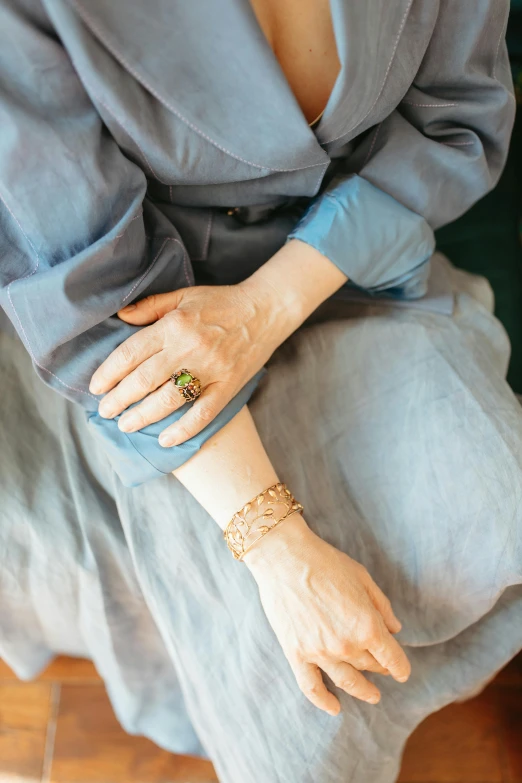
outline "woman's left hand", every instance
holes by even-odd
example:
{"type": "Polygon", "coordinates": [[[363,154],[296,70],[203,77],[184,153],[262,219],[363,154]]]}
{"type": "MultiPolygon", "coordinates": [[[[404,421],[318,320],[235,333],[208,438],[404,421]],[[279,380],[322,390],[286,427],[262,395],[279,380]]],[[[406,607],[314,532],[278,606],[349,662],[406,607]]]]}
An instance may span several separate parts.
{"type": "Polygon", "coordinates": [[[276,290],[262,292],[251,285],[238,284],[223,286],[198,286],[179,289],[171,293],[150,296],[120,311],[117,315],[127,323],[138,326],[149,325],[129,337],[105,360],[92,377],[90,391],[95,394],[106,394],[99,406],[99,414],[105,418],[114,418],[138,401],[144,400],[121,416],[118,425],[123,432],[134,432],[162,419],[186,403],[182,394],[170,379],[172,374],[183,368],[201,380],[202,394],[180,419],[161,433],[159,443],[165,447],[177,445],[196,435],[213,419],[264,364],[280,344],[297,326],[289,324],[289,314],[276,290]]]}

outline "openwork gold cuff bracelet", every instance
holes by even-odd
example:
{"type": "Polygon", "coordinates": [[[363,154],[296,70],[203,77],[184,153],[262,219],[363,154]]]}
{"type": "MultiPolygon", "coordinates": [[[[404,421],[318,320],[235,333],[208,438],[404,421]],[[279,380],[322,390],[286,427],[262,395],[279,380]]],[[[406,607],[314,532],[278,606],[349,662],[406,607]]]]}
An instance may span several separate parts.
{"type": "Polygon", "coordinates": [[[224,530],[223,535],[235,559],[241,560],[248,550],[261,538],[281,522],[294,513],[303,511],[303,507],[293,496],[284,483],[277,483],[256,496],[234,515],[224,530]]]}

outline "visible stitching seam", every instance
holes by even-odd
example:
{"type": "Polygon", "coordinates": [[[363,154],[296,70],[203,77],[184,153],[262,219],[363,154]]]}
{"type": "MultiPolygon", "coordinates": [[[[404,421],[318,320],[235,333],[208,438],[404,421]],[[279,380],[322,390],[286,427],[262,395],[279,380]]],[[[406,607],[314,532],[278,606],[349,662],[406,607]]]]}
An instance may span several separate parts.
{"type": "MultiPolygon", "coordinates": [[[[96,397],[87,391],[73,387],[63,381],[51,371],[39,363],[34,355],[26,332],[22,322],[19,316],[11,296],[11,286],[15,280],[12,280],[7,287],[7,295],[13,311],[18,322],[21,331],[24,337],[27,348],[33,362],[42,370],[46,372],[58,380],[67,389],[81,393],[86,394],[96,401],[96,397]]],[[[36,259],[36,264],[33,271],[18,280],[23,280],[27,279],[36,273],[40,264],[40,256],[34,245],[22,227],[20,222],[9,206],[3,195],[0,192],[0,199],[16,223],[20,231],[32,249],[36,259]]]]}
{"type": "MultiPolygon", "coordinates": [[[[137,147],[147,167],[155,178],[161,183],[165,185],[169,184],[160,178],[158,174],[156,173],[145,152],[135,138],[134,138],[124,120],[117,116],[115,112],[99,94],[93,87],[91,83],[85,81],[86,85],[98,103],[105,108],[114,119],[125,131],[131,140],[137,147]]],[[[173,188],[170,184],[170,190],[173,188]]]]}
{"type": "Polygon", "coordinates": [[[497,44],[493,71],[493,77],[496,81],[496,72],[499,54],[500,52],[500,47],[503,36],[503,29],[502,31],[497,44]]]}
{"type": "Polygon", "coordinates": [[[139,213],[130,221],[123,232],[115,236],[114,239],[118,239],[124,236],[124,235],[130,226],[130,224],[141,217],[142,217],[143,213],[143,209],[140,209],[139,213]]]}
{"type": "Polygon", "coordinates": [[[415,107],[426,108],[435,108],[456,107],[460,105],[457,103],[429,104],[415,103],[410,101],[405,100],[401,101],[401,105],[407,105],[415,107]]]}
{"type": "MultiPolygon", "coordinates": [[[[13,311],[19,325],[21,333],[23,334],[26,346],[32,360],[37,367],[54,378],[64,387],[72,391],[87,395],[93,400],[98,401],[97,397],[86,390],[69,385],[53,372],[39,362],[36,358],[27,334],[13,301],[11,294],[11,286],[16,282],[20,282],[26,280],[37,272],[40,264],[40,256],[33,243],[23,228],[20,222],[8,204],[2,193],[0,191],[0,200],[3,204],[17,225],[20,231],[33,251],[36,260],[36,264],[33,270],[23,277],[11,281],[7,287],[7,295],[13,311]]],[[[182,243],[176,237],[169,237],[163,243],[157,254],[145,272],[124,298],[122,302],[126,301],[137,287],[149,273],[158,259],[167,241],[178,242],[182,247],[184,255],[184,269],[187,282],[191,285],[187,268],[187,256],[186,251],[182,243]]],[[[125,233],[133,221],[141,217],[142,211],[129,222],[123,233],[115,236],[113,241],[121,238],[125,233]]]]}
{"type": "MultiPolygon", "coordinates": [[[[494,64],[492,75],[495,80],[497,79],[496,73],[501,43],[506,31],[507,19],[505,19],[503,24],[501,30],[496,49],[494,64]]],[[[509,15],[509,9],[507,13],[509,15]]]]}
{"type": "Polygon", "coordinates": [[[213,221],[213,216],[214,214],[212,210],[210,210],[209,218],[203,247],[202,256],[204,260],[207,256],[209,247],[211,229],[213,221]]]}
{"type": "Polygon", "coordinates": [[[404,30],[409,13],[413,4],[413,0],[409,0],[409,2],[402,19],[393,49],[391,57],[387,68],[384,77],[381,87],[373,103],[363,118],[350,128],[338,136],[323,143],[330,143],[348,134],[363,122],[370,114],[374,108],[382,94],[396,54],[400,39],[404,30]]]}
{"type": "Polygon", "coordinates": [[[168,241],[172,241],[177,242],[182,248],[184,252],[184,269],[186,278],[190,285],[185,264],[185,251],[181,241],[174,237],[168,237],[163,242],[158,252],[151,263],[142,275],[135,283],[128,293],[121,301],[122,305],[127,300],[150,272],[156,263],[168,241]]]}
{"type": "Polygon", "coordinates": [[[326,172],[329,165],[329,162],[324,164],[324,170],[320,171],[318,179],[314,188],[314,193],[316,194],[320,187],[322,182],[322,180],[326,172]]]}
{"type": "Polygon", "coordinates": [[[150,172],[155,179],[169,188],[169,198],[171,203],[173,203],[173,186],[165,181],[156,173],[145,152],[139,143],[130,132],[129,128],[126,124],[106,102],[92,85],[92,84],[86,81],[86,85],[98,103],[104,107],[114,119],[124,130],[132,141],[136,146],[150,172]]]}
{"type": "Polygon", "coordinates": [[[235,154],[214,140],[193,123],[159,93],[155,89],[142,74],[138,73],[113,45],[107,40],[107,36],[102,33],[90,15],[81,4],[79,0],[71,0],[83,20],[96,34],[99,39],[111,53],[115,59],[119,61],[134,78],[146,88],[149,93],[199,135],[218,149],[237,160],[264,171],[289,172],[325,165],[322,162],[297,168],[277,168],[252,162],[235,154]]]}
{"type": "Polygon", "coordinates": [[[382,123],[380,123],[377,127],[374,134],[371,145],[370,147],[362,168],[364,168],[368,162],[372,155],[381,127],[382,127],[382,123]]]}
{"type": "Polygon", "coordinates": [[[465,141],[461,142],[441,142],[444,144],[448,146],[471,146],[475,144],[477,142],[473,141],[465,141]]]}

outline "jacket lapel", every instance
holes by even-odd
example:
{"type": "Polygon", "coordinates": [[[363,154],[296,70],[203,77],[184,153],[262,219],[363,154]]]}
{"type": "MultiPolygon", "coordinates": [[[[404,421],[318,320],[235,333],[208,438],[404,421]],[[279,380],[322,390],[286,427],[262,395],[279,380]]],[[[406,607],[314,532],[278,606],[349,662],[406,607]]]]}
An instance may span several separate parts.
{"type": "MultiPolygon", "coordinates": [[[[317,132],[319,140],[323,145],[340,138],[347,142],[378,121],[374,111],[380,98],[384,94],[386,98],[387,114],[393,106],[393,96],[389,88],[388,78],[396,57],[403,32],[415,0],[369,0],[349,2],[345,0],[330,0],[337,45],[341,62],[341,70],[317,132]]],[[[408,68],[404,73],[406,86],[411,79],[412,69],[408,68]]],[[[397,90],[397,102],[402,95],[397,90]]],[[[433,0],[434,8],[438,5],[437,0],[433,0]]]]}
{"type": "Polygon", "coordinates": [[[95,36],[143,86],[199,135],[233,156],[261,168],[283,171],[325,165],[329,159],[309,127],[247,0],[110,0],[70,0],[72,4],[95,36]]]}
{"type": "MultiPolygon", "coordinates": [[[[402,35],[415,10],[415,0],[330,0],[341,69],[321,121],[314,132],[310,128],[260,27],[248,0],[68,0],[94,35],[141,85],[196,133],[233,157],[267,171],[289,171],[308,168],[312,177],[329,163],[326,150],[331,142],[346,143],[382,119],[402,97],[419,65],[426,47],[425,34],[409,38],[406,52],[400,46],[402,35]]],[[[433,0],[433,20],[437,16],[438,0],[433,0]]],[[[419,29],[429,33],[429,24],[420,24],[419,29]]]]}

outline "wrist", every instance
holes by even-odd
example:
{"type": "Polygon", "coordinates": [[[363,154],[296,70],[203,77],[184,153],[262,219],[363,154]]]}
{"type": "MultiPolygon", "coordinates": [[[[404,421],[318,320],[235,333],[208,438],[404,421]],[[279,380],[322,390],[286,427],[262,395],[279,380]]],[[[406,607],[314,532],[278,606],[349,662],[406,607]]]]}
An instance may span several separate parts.
{"type": "Polygon", "coordinates": [[[273,333],[277,347],[302,324],[306,317],[301,296],[298,287],[294,287],[281,276],[278,277],[276,268],[267,262],[249,277],[237,284],[241,290],[254,304],[261,317],[265,329],[273,333]]]}
{"type": "Polygon", "coordinates": [[[243,561],[255,576],[267,570],[272,570],[275,564],[286,560],[294,555],[309,542],[310,538],[315,535],[307,524],[301,513],[294,513],[263,536],[243,555],[243,561]]]}
{"type": "Polygon", "coordinates": [[[270,310],[277,313],[277,320],[280,328],[287,329],[283,340],[299,327],[317,307],[342,286],[349,279],[334,263],[312,246],[298,239],[290,239],[270,259],[239,285],[248,293],[254,296],[270,310]]]}

